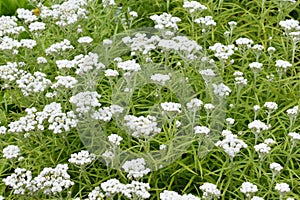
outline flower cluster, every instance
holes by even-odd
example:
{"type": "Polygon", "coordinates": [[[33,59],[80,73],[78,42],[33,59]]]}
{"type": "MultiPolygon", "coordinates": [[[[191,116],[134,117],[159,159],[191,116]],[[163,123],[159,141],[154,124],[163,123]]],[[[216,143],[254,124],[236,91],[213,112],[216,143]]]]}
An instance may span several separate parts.
{"type": "Polygon", "coordinates": [[[132,178],[137,179],[142,178],[142,177],[150,172],[150,169],[148,168],[146,168],[146,163],[144,159],[143,158],[139,158],[130,161],[126,161],[122,166],[122,167],[128,174],[127,173],[127,178],[132,179],[132,178]]]}
{"type": "Polygon", "coordinates": [[[203,198],[206,199],[212,199],[219,198],[221,196],[221,192],[220,191],[217,187],[217,186],[211,183],[204,183],[203,185],[199,187],[203,192],[203,198]]]}
{"type": "Polygon", "coordinates": [[[225,138],[221,141],[218,141],[215,145],[222,148],[229,156],[231,159],[232,160],[241,150],[241,148],[246,148],[248,147],[246,143],[241,140],[237,138],[237,135],[235,135],[230,132],[227,134],[225,134],[225,138]]]}
{"type": "Polygon", "coordinates": [[[160,15],[154,15],[150,16],[150,19],[154,21],[156,25],[153,27],[160,30],[166,30],[171,29],[176,31],[177,30],[178,30],[177,22],[180,22],[181,20],[181,19],[177,17],[173,17],[172,15],[167,13],[164,13],[160,15]]]}
{"type": "Polygon", "coordinates": [[[3,179],[4,185],[14,188],[14,194],[33,194],[38,192],[42,192],[47,195],[60,193],[63,189],[67,189],[75,183],[70,180],[70,176],[67,172],[68,168],[68,164],[59,164],[54,168],[45,168],[41,171],[39,175],[32,180],[32,172],[22,168],[17,168],[14,173],[7,177],[3,179]]]}
{"type": "Polygon", "coordinates": [[[71,163],[76,165],[81,166],[89,164],[96,159],[96,156],[94,154],[87,152],[89,151],[84,150],[80,151],[81,152],[71,154],[71,157],[67,160],[71,163]]]}
{"type": "Polygon", "coordinates": [[[134,181],[128,184],[122,184],[119,180],[115,179],[111,179],[107,181],[102,183],[101,182],[101,187],[104,192],[105,192],[105,196],[109,198],[119,193],[119,194],[123,194],[125,197],[130,198],[136,197],[140,199],[147,199],[150,197],[150,193],[147,191],[150,190],[150,185],[147,183],[145,183],[134,181]]]}
{"type": "Polygon", "coordinates": [[[176,200],[174,199],[179,200],[200,200],[200,198],[195,196],[191,194],[185,194],[181,195],[174,191],[172,191],[164,190],[164,191],[160,193],[160,200],[176,200]]]}
{"type": "Polygon", "coordinates": [[[145,117],[143,116],[138,117],[131,115],[127,115],[124,117],[125,125],[128,129],[129,127],[130,133],[132,136],[136,138],[147,138],[155,135],[161,132],[161,129],[157,127],[158,123],[157,125],[156,118],[153,116],[151,116],[149,115],[145,117]]]}

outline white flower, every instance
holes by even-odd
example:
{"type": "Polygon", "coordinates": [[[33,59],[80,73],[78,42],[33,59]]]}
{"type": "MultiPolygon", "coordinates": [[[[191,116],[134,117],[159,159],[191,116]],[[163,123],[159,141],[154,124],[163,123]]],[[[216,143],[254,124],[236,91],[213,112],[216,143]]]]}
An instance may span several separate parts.
{"type": "Polygon", "coordinates": [[[274,162],[272,163],[271,163],[269,167],[270,167],[271,170],[277,173],[278,173],[284,168],[278,163],[274,162]]]}
{"type": "Polygon", "coordinates": [[[222,83],[217,85],[215,84],[212,85],[214,89],[214,94],[215,94],[221,97],[228,96],[230,94],[231,90],[230,88],[225,85],[225,84],[222,83]]]}
{"type": "Polygon", "coordinates": [[[205,126],[198,126],[194,127],[194,134],[203,134],[208,135],[210,133],[210,129],[205,126]]]}
{"type": "MultiPolygon", "coordinates": [[[[101,200],[105,198],[105,195],[100,191],[100,187],[98,186],[94,188],[88,195],[88,200],[101,200]]],[[[80,200],[79,198],[78,200],[80,200]]]]}
{"type": "Polygon", "coordinates": [[[246,38],[239,38],[235,41],[238,46],[245,46],[249,48],[250,48],[253,43],[254,43],[253,40],[246,38]]]}
{"type": "Polygon", "coordinates": [[[170,81],[170,75],[159,74],[155,74],[151,76],[151,80],[152,80],[160,84],[161,85],[165,85],[165,84],[169,79],[170,81]]]}
{"type": "Polygon", "coordinates": [[[262,131],[268,130],[269,128],[267,125],[259,120],[254,120],[254,121],[248,124],[248,128],[252,130],[252,131],[256,133],[260,133],[262,131]]]}
{"type": "Polygon", "coordinates": [[[165,102],[160,104],[163,110],[167,112],[175,112],[179,113],[183,112],[181,110],[181,104],[172,102],[165,102]]]}
{"type": "Polygon", "coordinates": [[[78,39],[78,43],[83,44],[89,44],[94,40],[92,38],[88,36],[83,36],[85,37],[81,37],[78,39]]]}
{"type": "Polygon", "coordinates": [[[212,112],[215,108],[216,107],[212,104],[208,103],[204,105],[204,107],[207,113],[208,112],[212,112]]]}
{"type": "Polygon", "coordinates": [[[291,137],[292,141],[296,142],[300,141],[300,134],[295,132],[291,132],[287,135],[290,137],[291,137]]]}
{"type": "Polygon", "coordinates": [[[199,187],[203,192],[203,198],[207,199],[211,199],[218,198],[222,195],[221,194],[220,190],[218,190],[217,186],[211,183],[204,183],[203,185],[199,187]]]}
{"type": "Polygon", "coordinates": [[[38,57],[37,59],[37,63],[40,64],[46,64],[47,63],[47,59],[43,57],[38,57]]]}
{"type": "Polygon", "coordinates": [[[186,104],[187,108],[189,109],[196,110],[200,109],[200,108],[203,104],[204,103],[200,100],[196,98],[192,98],[194,99],[190,99],[192,100],[186,104]]]}
{"type": "Polygon", "coordinates": [[[114,77],[119,76],[119,72],[116,70],[109,69],[105,70],[105,76],[108,77],[114,77]]]}
{"type": "Polygon", "coordinates": [[[262,65],[264,64],[257,62],[253,62],[249,64],[250,69],[252,69],[254,71],[260,71],[262,69],[262,65]]]}
{"type": "Polygon", "coordinates": [[[294,106],[293,108],[287,110],[286,112],[289,117],[297,117],[299,113],[299,107],[298,106],[294,106]]]}
{"type": "Polygon", "coordinates": [[[88,151],[84,150],[80,151],[81,152],[71,154],[71,158],[68,159],[69,162],[76,165],[81,166],[89,164],[94,160],[96,159],[96,156],[94,154],[90,154],[88,151]]]}
{"type": "Polygon", "coordinates": [[[194,22],[202,25],[204,29],[205,28],[212,27],[212,26],[216,26],[216,22],[214,21],[212,16],[204,16],[206,17],[201,17],[194,20],[194,22]]]}
{"type": "Polygon", "coordinates": [[[117,67],[120,68],[125,71],[140,71],[141,69],[140,65],[138,63],[137,64],[135,60],[126,60],[128,61],[120,62],[117,64],[117,67]]]}
{"type": "Polygon", "coordinates": [[[191,1],[185,0],[183,6],[183,8],[188,9],[191,14],[196,13],[200,13],[205,10],[207,10],[207,7],[196,1],[191,1]]]}
{"type": "Polygon", "coordinates": [[[264,143],[268,145],[269,146],[270,146],[276,143],[272,138],[268,138],[264,140],[264,143]]]}
{"type": "Polygon", "coordinates": [[[214,51],[214,56],[221,60],[225,61],[231,57],[234,53],[234,47],[235,49],[234,45],[229,45],[227,46],[220,43],[215,43],[214,45],[209,47],[210,50],[214,51]]]}
{"type": "Polygon", "coordinates": [[[265,155],[269,153],[271,149],[268,145],[264,143],[260,143],[260,144],[254,146],[255,151],[259,154],[259,157],[261,161],[262,161],[265,155]]]}
{"type": "Polygon", "coordinates": [[[124,118],[125,124],[130,130],[131,135],[136,138],[146,138],[154,136],[160,133],[161,129],[157,127],[158,123],[156,122],[156,118],[153,116],[148,115],[147,117],[142,116],[138,117],[136,117],[132,115],[126,115],[124,118]]]}
{"type": "Polygon", "coordinates": [[[155,24],[154,28],[161,30],[169,29],[170,28],[174,30],[178,30],[178,27],[176,23],[181,21],[181,19],[177,17],[173,17],[172,15],[167,13],[164,13],[160,15],[154,15],[150,16],[150,19],[153,20],[156,25],[155,24]]]}
{"type": "Polygon", "coordinates": [[[18,146],[12,145],[10,145],[6,147],[3,150],[3,157],[7,159],[11,159],[18,158],[20,154],[20,150],[18,146]]]}
{"type": "Polygon", "coordinates": [[[73,88],[78,82],[79,81],[75,78],[71,76],[58,76],[54,78],[58,81],[52,85],[51,88],[57,88],[61,87],[68,88],[73,88]]]}
{"type": "Polygon", "coordinates": [[[278,107],[277,103],[273,102],[265,102],[264,107],[265,107],[270,111],[268,112],[272,112],[278,109],[278,107]]]}
{"type": "Polygon", "coordinates": [[[283,73],[287,71],[287,69],[292,67],[292,64],[290,62],[282,60],[276,60],[275,66],[278,68],[279,73],[283,73]]]}
{"type": "Polygon", "coordinates": [[[271,54],[272,54],[277,50],[273,47],[268,47],[267,51],[271,54]]]}
{"type": "Polygon", "coordinates": [[[258,191],[258,190],[257,186],[249,182],[245,182],[242,184],[242,188],[241,186],[240,191],[246,195],[246,197],[252,196],[254,193],[258,191]]]}
{"type": "Polygon", "coordinates": [[[246,148],[248,147],[246,143],[236,137],[238,136],[230,133],[232,132],[225,131],[229,133],[224,134],[225,136],[225,137],[222,141],[218,141],[215,145],[222,148],[225,152],[226,153],[228,154],[231,159],[231,160],[240,152],[242,148],[246,148]]]}
{"type": "Polygon", "coordinates": [[[0,135],[2,135],[6,134],[7,128],[4,126],[0,126],[0,135]]]}
{"type": "Polygon", "coordinates": [[[102,105],[98,102],[98,98],[101,98],[101,94],[100,96],[97,92],[92,92],[89,91],[85,92],[81,92],[73,96],[69,99],[69,102],[76,105],[77,106],[76,111],[80,113],[87,113],[93,108],[101,106],[102,105]]]}
{"type": "Polygon", "coordinates": [[[262,197],[254,196],[250,199],[253,200],[264,200],[262,197]]]}
{"type": "Polygon", "coordinates": [[[137,12],[134,11],[130,11],[129,13],[130,17],[134,18],[138,17],[138,16],[137,12]]]}
{"type": "Polygon", "coordinates": [[[46,29],[46,24],[42,22],[34,22],[30,24],[29,27],[29,31],[32,32],[42,31],[46,29]]]}
{"type": "Polygon", "coordinates": [[[288,184],[286,183],[277,183],[275,186],[275,190],[282,194],[284,194],[290,192],[290,189],[288,184]]]}
{"type": "Polygon", "coordinates": [[[117,146],[119,146],[121,141],[124,139],[120,136],[116,134],[112,134],[108,136],[108,138],[109,142],[117,146]]]}
{"type": "Polygon", "coordinates": [[[14,190],[13,194],[18,194],[22,195],[26,194],[26,193],[31,186],[32,176],[32,175],[31,171],[27,171],[26,169],[22,168],[16,168],[14,171],[14,173],[7,177],[2,180],[3,181],[5,185],[10,187],[14,190]]]}
{"type": "Polygon", "coordinates": [[[127,176],[130,179],[134,178],[137,179],[142,178],[142,177],[150,172],[150,169],[148,168],[146,168],[146,163],[144,159],[143,158],[140,158],[129,161],[126,161],[122,166],[123,169],[128,173],[127,176]]]}

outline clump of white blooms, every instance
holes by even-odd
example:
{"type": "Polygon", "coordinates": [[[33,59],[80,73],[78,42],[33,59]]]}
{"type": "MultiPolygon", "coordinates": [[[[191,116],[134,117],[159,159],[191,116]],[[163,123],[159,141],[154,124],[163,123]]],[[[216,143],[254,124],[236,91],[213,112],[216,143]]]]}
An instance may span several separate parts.
{"type": "Polygon", "coordinates": [[[97,157],[93,154],[88,152],[89,151],[83,150],[81,151],[80,152],[71,154],[71,156],[68,160],[69,162],[78,166],[82,166],[87,165],[94,161],[96,158],[97,157]]]}
{"type": "Polygon", "coordinates": [[[258,191],[258,190],[257,186],[249,182],[244,182],[241,187],[240,190],[241,192],[245,194],[247,198],[252,197],[253,194],[258,191]]]}
{"type": "Polygon", "coordinates": [[[135,61],[137,60],[126,60],[128,61],[120,62],[117,64],[117,67],[125,71],[134,72],[140,71],[141,69],[140,65],[135,61]]]}
{"type": "Polygon", "coordinates": [[[148,183],[144,183],[135,181],[133,181],[129,184],[122,184],[119,180],[115,179],[111,179],[107,181],[102,183],[101,182],[101,187],[104,192],[106,197],[110,198],[115,195],[119,193],[122,194],[128,198],[130,198],[130,199],[134,196],[140,199],[146,199],[150,197],[150,193],[147,191],[150,190],[150,186],[148,183]]]}
{"type": "Polygon", "coordinates": [[[204,103],[204,108],[208,114],[209,113],[212,112],[215,108],[215,106],[213,104],[209,103],[205,104],[204,103]]]}
{"type": "Polygon", "coordinates": [[[102,106],[100,105],[102,104],[98,102],[98,99],[101,98],[101,94],[100,96],[97,92],[91,92],[89,91],[85,92],[81,92],[73,96],[68,101],[76,106],[76,112],[85,114],[89,112],[91,109],[102,106]]]}
{"type": "Polygon", "coordinates": [[[262,197],[254,196],[250,199],[253,200],[264,200],[262,197]]]}
{"type": "Polygon", "coordinates": [[[3,149],[3,157],[7,159],[14,159],[18,158],[20,154],[20,150],[18,146],[14,145],[9,145],[3,149]]]}
{"type": "Polygon", "coordinates": [[[25,23],[28,23],[36,21],[38,19],[36,15],[34,15],[32,11],[22,8],[18,8],[17,11],[17,16],[19,19],[23,19],[25,23]]]}
{"type": "Polygon", "coordinates": [[[138,117],[131,115],[125,115],[124,118],[125,125],[130,131],[130,133],[133,137],[138,138],[148,138],[152,136],[154,136],[161,132],[161,129],[157,127],[159,125],[158,124],[155,117],[149,115],[145,117],[143,116],[138,117]]]}
{"type": "Polygon", "coordinates": [[[194,127],[194,134],[197,134],[195,135],[200,134],[208,135],[210,133],[210,129],[208,127],[204,126],[198,126],[194,127]]]}
{"type": "Polygon", "coordinates": [[[169,79],[170,81],[170,75],[160,74],[155,74],[151,76],[151,80],[152,80],[158,83],[163,86],[169,79]]]}
{"type": "Polygon", "coordinates": [[[239,38],[235,41],[239,48],[241,48],[243,50],[251,48],[251,45],[254,43],[253,40],[246,38],[239,38]]]}
{"type": "Polygon", "coordinates": [[[231,89],[229,87],[222,83],[218,84],[219,85],[215,84],[212,85],[214,89],[213,93],[214,91],[214,95],[215,94],[221,97],[227,96],[231,93],[231,89]]]}
{"type": "Polygon", "coordinates": [[[240,152],[242,148],[246,148],[248,147],[246,143],[244,141],[237,138],[237,135],[236,135],[229,133],[230,134],[225,134],[225,138],[221,141],[218,141],[215,145],[222,148],[229,156],[231,160],[232,162],[234,158],[239,152],[240,152]]]}
{"type": "Polygon", "coordinates": [[[137,179],[141,178],[145,175],[149,173],[151,170],[148,168],[146,168],[146,163],[144,159],[142,158],[138,158],[133,160],[127,161],[122,165],[122,169],[124,169],[124,171],[128,173],[127,176],[127,178],[132,179],[132,178],[137,179]]]}
{"type": "Polygon", "coordinates": [[[39,175],[33,179],[32,176],[32,172],[22,168],[17,168],[14,173],[7,177],[2,180],[6,186],[11,186],[14,190],[14,194],[20,194],[24,195],[27,194],[31,194],[39,192],[42,192],[47,195],[55,195],[62,192],[64,188],[67,189],[74,185],[74,182],[70,180],[70,176],[67,172],[68,168],[68,164],[59,164],[54,168],[45,168],[41,171],[39,175]]]}
{"type": "Polygon", "coordinates": [[[87,36],[82,36],[84,37],[80,37],[78,40],[78,43],[83,44],[90,44],[93,40],[91,37],[87,36]]]}
{"type": "Polygon", "coordinates": [[[164,190],[164,191],[160,193],[160,200],[176,200],[174,199],[179,200],[200,200],[200,198],[195,196],[191,194],[185,194],[181,195],[174,191],[172,191],[164,190]]]}
{"type": "Polygon", "coordinates": [[[28,96],[33,93],[37,93],[42,92],[51,84],[51,81],[50,80],[46,78],[46,74],[36,71],[32,76],[32,74],[28,72],[22,75],[19,80],[16,81],[16,82],[18,86],[21,90],[24,96],[28,96]]]}
{"type": "Polygon", "coordinates": [[[1,16],[0,19],[0,30],[1,36],[12,35],[18,35],[22,32],[26,30],[25,29],[23,26],[18,26],[17,21],[18,21],[17,17],[13,16],[1,16]]]}
{"type": "Polygon", "coordinates": [[[268,138],[264,140],[265,141],[263,142],[269,146],[271,146],[276,143],[272,138],[268,138]]]}
{"type": "Polygon", "coordinates": [[[154,21],[155,25],[154,28],[158,29],[159,30],[166,30],[170,29],[176,31],[178,30],[177,22],[180,22],[181,20],[181,19],[177,17],[173,17],[172,15],[167,13],[164,13],[160,15],[154,15],[150,16],[150,19],[154,21]]]}
{"type": "Polygon", "coordinates": [[[8,129],[4,126],[0,126],[0,135],[2,135],[6,134],[7,130],[8,129]]]}
{"type": "Polygon", "coordinates": [[[169,112],[179,113],[183,112],[181,110],[181,104],[172,102],[165,102],[160,104],[162,109],[164,110],[162,111],[169,112]]]}
{"type": "Polygon", "coordinates": [[[292,67],[292,64],[290,62],[282,60],[276,60],[275,66],[277,67],[278,72],[280,76],[281,79],[281,77],[285,72],[286,74],[287,69],[292,67]]]}
{"type": "Polygon", "coordinates": [[[161,40],[160,37],[156,36],[152,36],[149,38],[145,35],[147,34],[138,33],[133,37],[129,37],[129,36],[122,38],[123,43],[130,47],[131,52],[137,53],[138,52],[142,53],[144,55],[148,54],[150,50],[156,49],[156,46],[157,42],[161,40]]]}
{"type": "Polygon", "coordinates": [[[192,98],[194,99],[190,99],[192,100],[186,104],[187,108],[192,110],[195,111],[199,110],[203,104],[204,103],[200,100],[196,98],[192,98]]]}
{"type": "Polygon", "coordinates": [[[70,176],[67,172],[68,168],[68,164],[59,164],[54,168],[49,168],[47,167],[42,170],[38,176],[34,178],[31,182],[31,186],[30,187],[33,192],[39,191],[43,191],[43,193],[49,195],[53,194],[54,195],[58,193],[61,193],[63,189],[67,189],[74,185],[74,182],[70,180],[70,176]]]}
{"type": "Polygon", "coordinates": [[[98,186],[94,188],[88,195],[88,200],[100,200],[104,199],[105,195],[100,191],[100,187],[98,186]]]}
{"type": "Polygon", "coordinates": [[[119,76],[119,72],[116,70],[108,69],[104,71],[106,77],[114,77],[119,76]]]}
{"type": "Polygon", "coordinates": [[[259,120],[254,120],[254,121],[248,124],[248,128],[252,130],[250,131],[253,131],[254,134],[258,136],[258,134],[269,129],[269,125],[268,127],[264,122],[262,122],[259,120]]]}
{"type": "Polygon", "coordinates": [[[204,11],[205,10],[207,10],[207,7],[196,1],[191,1],[185,0],[183,6],[183,8],[187,9],[190,13],[190,14],[195,15],[204,11]]]}
{"type": "Polygon", "coordinates": [[[75,66],[77,66],[76,72],[74,72],[78,75],[83,75],[93,70],[104,69],[105,67],[105,65],[103,63],[99,62],[98,61],[99,58],[97,54],[89,52],[87,55],[80,54],[80,55],[75,56],[71,63],[68,64],[70,64],[74,63],[75,66]]]}
{"type": "Polygon", "coordinates": [[[47,6],[42,6],[41,9],[40,17],[45,20],[51,18],[53,19],[56,25],[64,27],[75,23],[79,20],[85,18],[87,18],[86,13],[87,15],[86,5],[87,7],[87,1],[85,0],[69,0],[67,1],[63,1],[63,3],[61,4],[55,4],[51,6],[51,8],[45,7],[47,6]]]}
{"type": "Polygon", "coordinates": [[[264,64],[257,62],[253,62],[249,64],[250,69],[254,71],[260,71],[262,69],[262,65],[264,64]]]}
{"type": "Polygon", "coordinates": [[[273,102],[265,102],[264,107],[266,107],[267,108],[269,112],[273,112],[277,110],[278,108],[278,107],[277,103],[273,102]]]}
{"type": "Polygon", "coordinates": [[[46,29],[46,24],[42,22],[35,22],[31,23],[28,27],[29,27],[29,31],[37,34],[35,35],[38,35],[38,33],[46,29]]]}
{"type": "Polygon", "coordinates": [[[279,163],[274,162],[269,165],[271,166],[269,166],[272,172],[272,177],[273,175],[272,179],[274,181],[275,176],[277,176],[283,168],[279,163]]]}
{"type": "Polygon", "coordinates": [[[30,49],[34,49],[32,48],[36,46],[36,41],[31,39],[21,39],[20,43],[22,47],[30,49]]]}
{"type": "Polygon", "coordinates": [[[266,155],[270,152],[271,148],[266,144],[265,143],[261,143],[254,146],[255,151],[258,153],[261,163],[263,160],[263,159],[265,156],[266,155]]]}
{"type": "Polygon", "coordinates": [[[75,78],[71,76],[57,76],[56,78],[55,76],[56,83],[52,84],[51,88],[55,89],[60,87],[65,88],[70,88],[70,89],[74,87],[78,82],[79,81],[75,78]]]}
{"type": "Polygon", "coordinates": [[[283,198],[288,192],[290,192],[290,189],[288,184],[286,183],[278,183],[275,185],[275,189],[278,193],[279,191],[280,197],[280,199],[284,199],[283,198]]]}
{"type": "Polygon", "coordinates": [[[284,21],[280,21],[279,24],[284,30],[286,34],[287,36],[288,34],[288,33],[294,30],[299,27],[299,21],[294,19],[287,19],[284,21]]]}
{"type": "Polygon", "coordinates": [[[5,178],[2,179],[5,185],[10,187],[15,191],[12,193],[16,194],[19,194],[24,195],[28,190],[27,188],[31,185],[32,177],[32,172],[22,168],[16,168],[13,173],[9,176],[5,178]]]}
{"type": "Polygon", "coordinates": [[[114,0],[102,0],[102,4],[104,8],[108,7],[109,6],[115,6],[116,4],[114,0]]]}
{"type": "Polygon", "coordinates": [[[206,17],[201,17],[194,20],[195,23],[200,24],[202,28],[202,32],[205,33],[211,29],[211,28],[216,26],[216,22],[214,21],[212,16],[204,16],[206,17]]]}
{"type": "Polygon", "coordinates": [[[217,186],[211,183],[205,183],[199,187],[202,192],[203,192],[203,196],[201,196],[205,199],[212,199],[219,198],[221,196],[221,192],[220,191],[217,187],[217,186]]]}
{"type": "Polygon", "coordinates": [[[66,39],[65,39],[61,42],[60,42],[53,44],[48,48],[45,51],[47,56],[48,55],[58,55],[65,51],[70,49],[74,49],[74,47],[72,46],[70,41],[66,39]]]}
{"type": "Polygon", "coordinates": [[[227,45],[227,46],[220,43],[215,43],[214,45],[209,47],[210,50],[214,51],[215,54],[213,55],[216,57],[220,60],[224,62],[226,62],[230,57],[230,56],[234,54],[234,47],[235,49],[234,45],[227,45]]]}
{"type": "Polygon", "coordinates": [[[290,151],[291,153],[292,151],[292,150],[296,145],[298,141],[299,143],[300,139],[300,134],[295,132],[291,132],[287,135],[291,138],[292,145],[290,151]]]}
{"type": "Polygon", "coordinates": [[[113,114],[111,113],[111,109],[108,107],[104,107],[100,108],[92,112],[91,117],[92,118],[96,120],[101,120],[105,122],[107,122],[111,120],[113,114]]]}
{"type": "Polygon", "coordinates": [[[118,146],[120,145],[120,142],[124,139],[122,137],[116,134],[112,134],[108,136],[108,141],[112,144],[118,146]]]}

